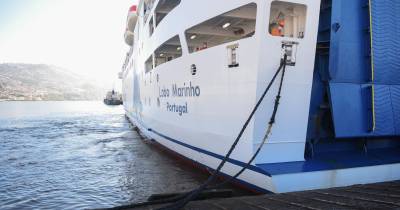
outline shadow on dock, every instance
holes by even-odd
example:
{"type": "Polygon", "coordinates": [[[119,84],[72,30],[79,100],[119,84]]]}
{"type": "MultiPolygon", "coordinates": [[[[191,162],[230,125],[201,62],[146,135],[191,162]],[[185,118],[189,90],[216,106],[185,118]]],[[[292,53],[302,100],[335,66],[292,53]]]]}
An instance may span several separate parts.
{"type": "MultiPolygon", "coordinates": [[[[214,199],[195,201],[190,202],[184,209],[191,210],[201,209],[214,210],[257,210],[280,209],[366,209],[400,209],[400,180],[393,182],[389,182],[364,185],[357,185],[346,187],[298,192],[279,194],[271,194],[255,196],[251,196],[227,198],[214,199]]],[[[154,205],[135,208],[121,208],[121,209],[144,210],[157,209],[166,205],[154,205]]]]}

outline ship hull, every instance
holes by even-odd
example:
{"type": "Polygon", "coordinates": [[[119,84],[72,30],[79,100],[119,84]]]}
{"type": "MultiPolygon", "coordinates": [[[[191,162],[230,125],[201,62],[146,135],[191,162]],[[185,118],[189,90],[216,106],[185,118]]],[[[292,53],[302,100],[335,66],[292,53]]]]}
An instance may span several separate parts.
{"type": "Polygon", "coordinates": [[[114,100],[104,99],[104,101],[103,102],[107,105],[115,106],[118,105],[122,105],[123,104],[121,100],[114,100]]]}
{"type": "MultiPolygon", "coordinates": [[[[318,143],[318,137],[312,141],[306,137],[309,126],[322,119],[315,119],[310,115],[312,96],[313,80],[316,76],[314,68],[319,21],[320,1],[290,0],[289,4],[270,0],[262,1],[230,0],[229,3],[210,1],[183,1],[154,28],[151,14],[140,16],[135,31],[135,42],[124,66],[123,79],[123,98],[126,114],[131,122],[148,138],[203,167],[215,169],[226,155],[254,107],[276,72],[285,54],[290,56],[283,81],[281,98],[276,114],[276,120],[265,144],[261,143],[274,110],[275,98],[279,88],[279,81],[274,83],[251,120],[231,156],[220,172],[226,176],[233,176],[244,167],[259,148],[260,152],[249,168],[235,180],[258,191],[279,193],[353,185],[396,180],[400,178],[400,156],[397,147],[375,147],[368,151],[372,155],[368,156],[364,150],[358,149],[363,142],[353,140],[329,139],[323,144],[317,144],[314,153],[314,140],[318,143]],[[219,24],[232,17],[242,19],[239,24],[250,23],[248,27],[242,26],[241,30],[236,30],[235,34],[246,33],[252,25],[255,31],[237,40],[224,42],[218,45],[210,46],[219,37],[214,37],[207,43],[199,42],[202,46],[193,48],[193,40],[206,37],[213,33],[222,36],[228,32],[220,29],[233,23],[219,24]],[[290,25],[300,25],[302,32],[274,36],[269,30],[275,26],[269,19],[281,16],[279,12],[291,7],[295,9],[287,16],[296,17],[290,25]],[[165,53],[171,53],[172,48],[174,56],[164,59],[165,53]],[[306,10],[307,18],[297,16],[306,10]],[[223,18],[207,20],[219,15],[223,18]],[[193,18],[185,18],[189,12],[193,18]],[[215,23],[221,25],[211,27],[215,23]],[[144,30],[149,26],[152,30],[144,30]]],[[[385,145],[385,140],[378,143],[385,145]]],[[[232,39],[227,37],[221,41],[232,39]]]]}
{"type": "MultiPolygon", "coordinates": [[[[281,193],[310,190],[349,186],[349,185],[375,183],[398,180],[400,177],[400,164],[395,162],[392,164],[387,164],[371,166],[345,168],[332,170],[323,170],[316,168],[309,170],[304,170],[298,169],[298,166],[291,166],[287,163],[277,164],[273,167],[282,168],[282,172],[272,174],[263,167],[253,166],[248,169],[233,182],[238,185],[252,191],[263,193],[269,192],[276,193],[281,193]],[[285,169],[294,169],[289,174],[285,169]]],[[[174,139],[145,126],[133,116],[127,113],[127,117],[132,124],[137,127],[143,136],[147,138],[143,141],[155,141],[166,149],[191,162],[196,166],[209,170],[213,170],[222,161],[223,155],[214,153],[203,149],[197,148],[185,143],[182,140],[174,139]]],[[[237,160],[230,159],[223,168],[219,176],[226,178],[231,177],[241,170],[245,163],[237,160]]]]}

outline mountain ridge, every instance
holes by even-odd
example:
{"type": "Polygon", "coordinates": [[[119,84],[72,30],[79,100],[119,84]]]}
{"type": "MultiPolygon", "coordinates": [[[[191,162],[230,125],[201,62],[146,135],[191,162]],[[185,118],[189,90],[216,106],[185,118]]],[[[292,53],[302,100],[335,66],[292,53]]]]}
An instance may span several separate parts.
{"type": "Polygon", "coordinates": [[[80,100],[98,100],[102,98],[105,91],[102,87],[97,86],[95,83],[84,77],[68,71],[68,70],[53,65],[41,64],[13,63],[2,63],[0,66],[0,100],[80,100]]]}

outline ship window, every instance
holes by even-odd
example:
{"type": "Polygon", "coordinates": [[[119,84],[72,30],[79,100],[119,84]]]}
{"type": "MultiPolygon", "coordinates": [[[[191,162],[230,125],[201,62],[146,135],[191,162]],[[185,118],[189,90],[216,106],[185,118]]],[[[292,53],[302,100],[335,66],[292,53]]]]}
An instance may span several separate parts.
{"type": "Polygon", "coordinates": [[[147,22],[147,18],[149,17],[151,9],[152,9],[154,4],[155,0],[147,0],[145,1],[144,2],[144,14],[143,12],[144,16],[144,23],[147,22]]]}
{"type": "Polygon", "coordinates": [[[189,29],[185,32],[188,45],[190,54],[191,53],[230,42],[253,36],[255,32],[256,20],[257,6],[254,2],[230,11],[206,21],[189,29]]]}
{"type": "Polygon", "coordinates": [[[304,38],[306,19],[306,15],[307,9],[306,5],[286,2],[280,1],[273,1],[271,5],[269,25],[269,33],[273,36],[289,37],[298,38],[304,38]]]}
{"type": "Polygon", "coordinates": [[[156,67],[162,64],[166,63],[182,56],[182,48],[180,40],[178,35],[175,36],[164,43],[154,52],[155,60],[155,65],[156,67]]]}
{"type": "Polygon", "coordinates": [[[145,63],[145,71],[146,73],[151,71],[153,68],[153,55],[151,55],[147,60],[145,63]]]}
{"type": "Polygon", "coordinates": [[[156,26],[157,27],[162,20],[177,6],[180,4],[181,0],[160,0],[155,10],[155,14],[156,26]]]}
{"type": "Polygon", "coordinates": [[[154,28],[153,17],[152,17],[149,22],[149,36],[151,36],[154,32],[154,28]]]}

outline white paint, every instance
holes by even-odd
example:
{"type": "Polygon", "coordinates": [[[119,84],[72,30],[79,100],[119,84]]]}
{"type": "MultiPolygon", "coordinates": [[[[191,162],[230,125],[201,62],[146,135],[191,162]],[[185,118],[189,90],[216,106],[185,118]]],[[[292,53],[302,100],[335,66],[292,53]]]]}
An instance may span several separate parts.
{"type": "MultiPolygon", "coordinates": [[[[282,101],[270,141],[257,159],[257,163],[296,161],[303,160],[311,89],[319,10],[319,1],[294,0],[289,2],[306,4],[308,8],[306,27],[307,35],[304,39],[298,39],[282,37],[272,37],[268,32],[270,4],[272,0],[260,0],[254,1],[244,0],[214,1],[183,1],[169,13],[157,27],[150,38],[149,33],[149,23],[143,21],[143,10],[139,2],[139,16],[134,35],[135,39],[132,54],[128,63],[123,82],[125,103],[125,107],[128,113],[140,120],[143,125],[167,136],[193,146],[221,155],[225,155],[264,89],[279,65],[281,56],[281,41],[299,41],[296,66],[287,68],[282,101]],[[228,43],[190,54],[188,52],[185,34],[185,30],[208,19],[253,2],[257,3],[257,13],[256,34],[252,37],[228,43]],[[145,62],[160,45],[178,34],[182,43],[183,56],[160,66],[145,74],[145,62]],[[171,88],[172,84],[182,85],[190,82],[201,87],[201,97],[169,98],[158,98],[160,88],[171,88]],[[237,51],[239,67],[229,69],[227,63],[228,57],[227,46],[238,43],[237,51]],[[166,103],[183,104],[187,103],[189,113],[181,115],[166,111],[166,103]],[[193,76],[190,71],[193,63],[197,68],[197,75],[193,76]],[[132,85],[134,73],[138,81],[132,85]],[[160,99],[160,108],[156,101],[160,99]],[[295,103],[297,109],[292,109],[295,103]],[[133,87],[139,87],[135,91],[133,87]],[[191,18],[187,18],[189,13],[191,18]]],[[[264,133],[272,110],[274,97],[278,86],[278,81],[271,89],[243,136],[231,158],[244,162],[248,161],[264,133]]],[[[147,134],[169,148],[194,160],[202,160],[205,165],[212,166],[207,157],[200,158],[199,153],[170,142],[164,141],[157,135],[147,134]]]]}
{"type": "MultiPolygon", "coordinates": [[[[256,160],[257,164],[303,161],[312,83],[317,36],[320,2],[303,0],[287,0],[291,2],[307,5],[307,16],[305,26],[305,37],[301,39],[271,36],[268,31],[271,0],[234,0],[216,1],[212,0],[194,1],[182,0],[181,4],[169,13],[154,31],[153,35],[149,38],[148,23],[143,23],[144,14],[140,14],[135,32],[135,43],[128,67],[124,71],[126,76],[124,80],[125,108],[129,117],[146,136],[155,140],[164,146],[190,159],[215,169],[221,160],[175,143],[147,130],[147,128],[184,143],[222,156],[226,154],[252,109],[279,65],[281,57],[281,45],[283,41],[298,41],[296,61],[296,65],[287,67],[281,102],[271,137],[256,160]],[[189,54],[184,31],[193,26],[219,15],[252,2],[257,3],[258,9],[255,36],[189,54]],[[145,73],[145,61],[160,45],[176,35],[181,37],[183,56],[157,67],[149,73],[145,73]],[[172,84],[182,85],[190,82],[201,87],[201,97],[159,98],[159,90],[165,88],[171,89],[172,84]],[[237,54],[239,66],[235,68],[227,68],[228,53],[227,46],[238,45],[237,54]],[[189,113],[180,115],[167,111],[166,103],[187,104],[189,113]],[[192,76],[192,64],[196,64],[197,74],[192,76]]],[[[280,175],[271,177],[249,170],[239,177],[243,181],[274,192],[283,192],[332,187],[383,180],[390,180],[398,175],[399,166],[386,166],[310,172],[306,173],[280,175]],[[382,170],[388,173],[376,175],[382,170]],[[354,172],[358,176],[351,176],[354,172]]],[[[243,162],[248,161],[264,135],[273,108],[275,96],[279,85],[277,81],[273,86],[243,136],[230,158],[243,162]]],[[[240,170],[239,166],[228,163],[221,169],[225,174],[233,175],[240,170]]]]}

